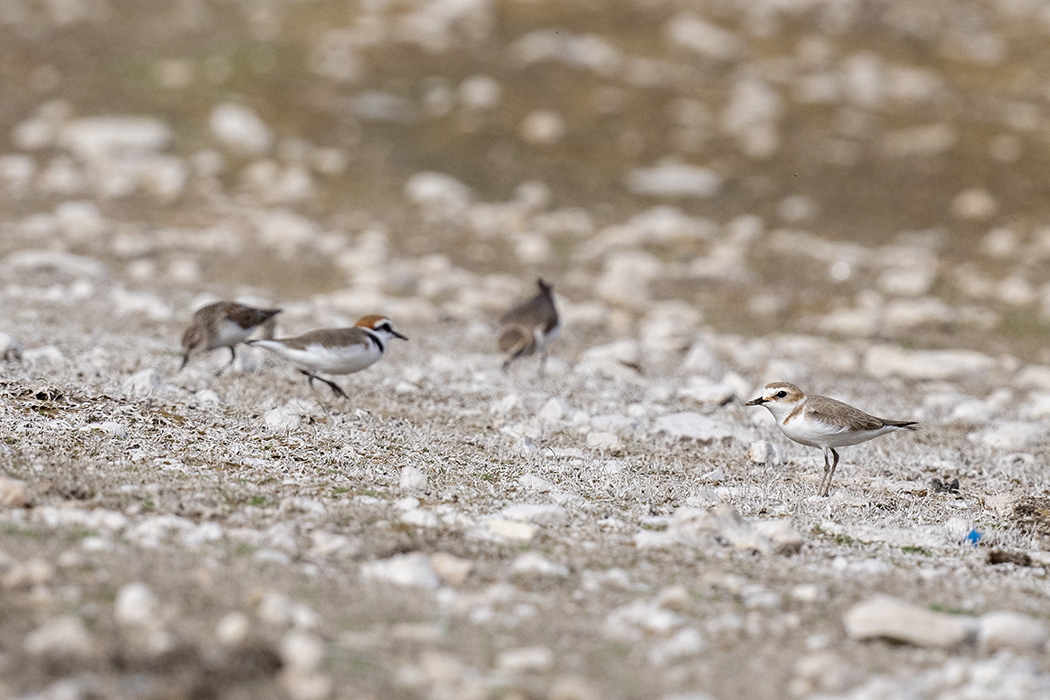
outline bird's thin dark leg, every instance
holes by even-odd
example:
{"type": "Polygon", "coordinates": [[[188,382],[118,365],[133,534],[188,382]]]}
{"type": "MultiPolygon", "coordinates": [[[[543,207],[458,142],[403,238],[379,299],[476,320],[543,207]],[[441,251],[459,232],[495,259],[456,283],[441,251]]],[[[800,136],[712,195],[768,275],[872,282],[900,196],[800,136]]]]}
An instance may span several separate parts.
{"type": "Polygon", "coordinates": [[[825,486],[830,468],[830,464],[828,458],[828,448],[823,448],[824,464],[824,471],[822,479],[818,487],[818,496],[825,496],[825,486]]]}
{"type": "Polygon", "coordinates": [[[832,448],[828,448],[834,458],[829,471],[826,476],[826,484],[824,488],[824,492],[822,495],[826,496],[829,495],[830,486],[839,460],[839,454],[832,448]]]}
{"type": "Polygon", "coordinates": [[[541,351],[541,355],[539,369],[539,375],[541,378],[545,376],[545,366],[547,361],[548,355],[546,349],[541,351]]]}
{"type": "Polygon", "coordinates": [[[189,358],[189,354],[188,352],[182,355],[182,362],[179,368],[179,371],[182,371],[185,367],[188,362],[189,358]]]}
{"type": "Polygon", "coordinates": [[[333,382],[308,371],[302,370],[298,370],[309,378],[309,382],[312,388],[312,383],[315,379],[328,385],[336,395],[347,400],[348,398],[347,394],[338,385],[333,382]]]}
{"type": "Polygon", "coordinates": [[[216,377],[220,375],[227,369],[233,365],[236,359],[236,355],[235,350],[233,346],[228,346],[231,353],[231,358],[229,362],[225,365],[216,373],[216,377]]]}

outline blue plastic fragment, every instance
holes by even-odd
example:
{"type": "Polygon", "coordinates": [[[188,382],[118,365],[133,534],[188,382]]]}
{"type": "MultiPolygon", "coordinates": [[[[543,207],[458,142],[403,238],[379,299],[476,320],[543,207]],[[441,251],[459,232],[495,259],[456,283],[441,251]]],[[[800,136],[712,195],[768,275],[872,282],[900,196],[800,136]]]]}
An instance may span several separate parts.
{"type": "Polygon", "coordinates": [[[965,540],[970,543],[976,547],[982,538],[982,533],[972,528],[966,536],[965,540]]]}

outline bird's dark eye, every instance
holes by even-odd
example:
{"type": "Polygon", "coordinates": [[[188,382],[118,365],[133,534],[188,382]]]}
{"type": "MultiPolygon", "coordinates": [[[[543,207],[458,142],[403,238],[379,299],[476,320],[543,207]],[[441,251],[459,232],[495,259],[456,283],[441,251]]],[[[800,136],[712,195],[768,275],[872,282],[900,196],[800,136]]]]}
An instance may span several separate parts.
{"type": "Polygon", "coordinates": [[[782,390],[776,394],[777,399],[778,398],[784,398],[787,396],[787,392],[782,390]]]}

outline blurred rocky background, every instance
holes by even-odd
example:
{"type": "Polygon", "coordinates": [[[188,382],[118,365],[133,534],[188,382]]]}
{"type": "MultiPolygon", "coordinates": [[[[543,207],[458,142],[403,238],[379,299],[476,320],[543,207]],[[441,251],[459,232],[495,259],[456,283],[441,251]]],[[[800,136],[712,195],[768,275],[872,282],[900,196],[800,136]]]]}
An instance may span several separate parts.
{"type": "Polygon", "coordinates": [[[35,247],[104,254],[129,282],[195,287],[244,284],[287,297],[355,289],[370,298],[420,296],[460,318],[470,317],[522,278],[542,271],[578,302],[594,301],[620,325],[634,323],[653,301],[682,300],[677,316],[731,330],[816,332],[848,337],[901,337],[929,346],[994,344],[1039,357],[1050,304],[1045,272],[1050,254],[1047,187],[1050,7],[1034,0],[979,2],[813,0],[736,2],[433,0],[429,1],[181,0],[161,4],[116,0],[3,0],[0,4],[0,253],[35,247]]]}

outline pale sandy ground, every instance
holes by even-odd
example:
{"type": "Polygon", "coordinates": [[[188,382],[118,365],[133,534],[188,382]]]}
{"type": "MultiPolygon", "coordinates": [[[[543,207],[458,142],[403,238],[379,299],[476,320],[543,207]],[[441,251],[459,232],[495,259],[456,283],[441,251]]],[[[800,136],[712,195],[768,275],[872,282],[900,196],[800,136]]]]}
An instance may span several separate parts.
{"type": "Polygon", "coordinates": [[[1048,653],[1050,298],[1046,9],[1036,2],[513,2],[274,2],[69,0],[59,3],[0,2],[0,304],[0,603],[0,698],[321,698],[1010,699],[1050,697],[1048,653]],[[283,307],[278,333],[349,324],[362,313],[385,312],[409,338],[368,371],[338,380],[352,398],[342,402],[263,351],[242,349],[237,365],[216,378],[226,352],[197,358],[179,374],[178,337],[196,306],[220,297],[283,307]],[[816,498],[821,454],[785,440],[764,410],[742,406],[768,380],[789,380],[891,418],[921,420],[923,430],[845,449],[831,498],[816,498]],[[542,378],[532,358],[501,374],[494,321],[542,275],[556,284],[565,326],[542,378]],[[959,492],[936,492],[932,480],[959,481],[959,492]]]}

